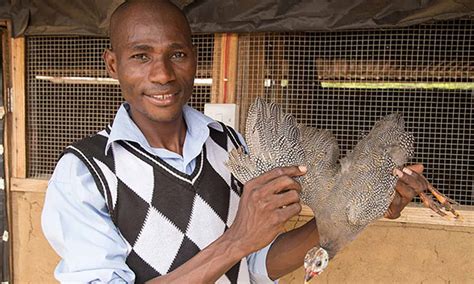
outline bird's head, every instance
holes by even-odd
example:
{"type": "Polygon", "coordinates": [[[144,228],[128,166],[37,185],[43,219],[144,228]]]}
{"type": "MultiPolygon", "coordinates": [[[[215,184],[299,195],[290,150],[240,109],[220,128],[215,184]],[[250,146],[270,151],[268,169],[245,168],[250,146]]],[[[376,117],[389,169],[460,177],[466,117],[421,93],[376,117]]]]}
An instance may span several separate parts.
{"type": "Polygon", "coordinates": [[[320,247],[315,247],[308,251],[305,257],[304,261],[305,275],[305,283],[309,282],[313,277],[318,275],[322,273],[327,266],[329,261],[329,256],[326,250],[320,247]]]}

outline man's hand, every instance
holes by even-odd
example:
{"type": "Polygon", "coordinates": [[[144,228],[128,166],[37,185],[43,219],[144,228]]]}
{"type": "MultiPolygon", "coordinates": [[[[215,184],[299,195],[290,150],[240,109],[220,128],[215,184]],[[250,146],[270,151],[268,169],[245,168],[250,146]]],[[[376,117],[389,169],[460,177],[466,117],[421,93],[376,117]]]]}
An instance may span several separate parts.
{"type": "Polygon", "coordinates": [[[247,182],[244,186],[237,213],[235,220],[227,232],[232,235],[236,245],[243,249],[242,253],[246,255],[268,245],[277,235],[284,231],[284,224],[292,217],[298,214],[301,210],[299,194],[301,191],[301,185],[293,178],[305,174],[307,170],[305,167],[292,166],[288,167],[277,168],[247,182]]]}
{"type": "Polygon", "coordinates": [[[423,178],[422,173],[424,169],[423,165],[418,164],[408,166],[401,171],[399,169],[395,169],[394,172],[399,178],[397,183],[396,188],[395,196],[387,211],[384,216],[390,219],[395,219],[399,217],[401,212],[412,199],[420,193],[426,191],[428,188],[428,184],[425,178],[423,178]]]}

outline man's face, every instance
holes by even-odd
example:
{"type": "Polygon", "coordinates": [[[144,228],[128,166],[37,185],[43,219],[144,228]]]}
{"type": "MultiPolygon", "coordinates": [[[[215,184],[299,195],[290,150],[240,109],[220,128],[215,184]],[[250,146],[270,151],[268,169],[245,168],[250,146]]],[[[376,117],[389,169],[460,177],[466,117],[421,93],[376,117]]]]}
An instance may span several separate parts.
{"type": "Polygon", "coordinates": [[[189,99],[193,90],[193,85],[196,68],[196,56],[190,38],[189,31],[184,21],[170,14],[158,15],[146,10],[140,13],[132,12],[125,16],[119,26],[114,42],[113,51],[107,51],[104,56],[110,75],[119,80],[124,98],[130,104],[132,117],[139,126],[149,126],[159,123],[174,123],[182,114],[182,107],[189,99]]]}

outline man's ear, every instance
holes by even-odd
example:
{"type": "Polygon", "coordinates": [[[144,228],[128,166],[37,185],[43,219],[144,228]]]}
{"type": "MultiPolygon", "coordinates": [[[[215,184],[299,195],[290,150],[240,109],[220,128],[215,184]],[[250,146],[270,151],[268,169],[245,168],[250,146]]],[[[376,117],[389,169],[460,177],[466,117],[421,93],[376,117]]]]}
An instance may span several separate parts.
{"type": "Polygon", "coordinates": [[[116,54],[110,49],[105,49],[104,53],[103,54],[103,59],[105,63],[106,69],[110,76],[114,79],[118,79],[117,70],[117,65],[116,54]]]}

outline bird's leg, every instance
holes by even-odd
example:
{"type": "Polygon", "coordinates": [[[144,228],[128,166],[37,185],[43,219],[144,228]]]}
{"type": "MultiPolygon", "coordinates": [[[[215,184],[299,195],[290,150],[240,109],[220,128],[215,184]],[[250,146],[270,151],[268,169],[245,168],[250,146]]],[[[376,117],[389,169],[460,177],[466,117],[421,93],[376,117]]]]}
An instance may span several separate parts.
{"type": "Polygon", "coordinates": [[[432,195],[436,198],[439,203],[436,202],[422,191],[419,195],[423,203],[426,207],[430,208],[435,212],[441,216],[445,216],[448,215],[440,210],[443,206],[445,210],[450,212],[457,218],[462,217],[452,206],[452,204],[458,204],[458,203],[439,192],[432,184],[427,181],[425,177],[422,176],[428,185],[428,189],[432,195]]]}

